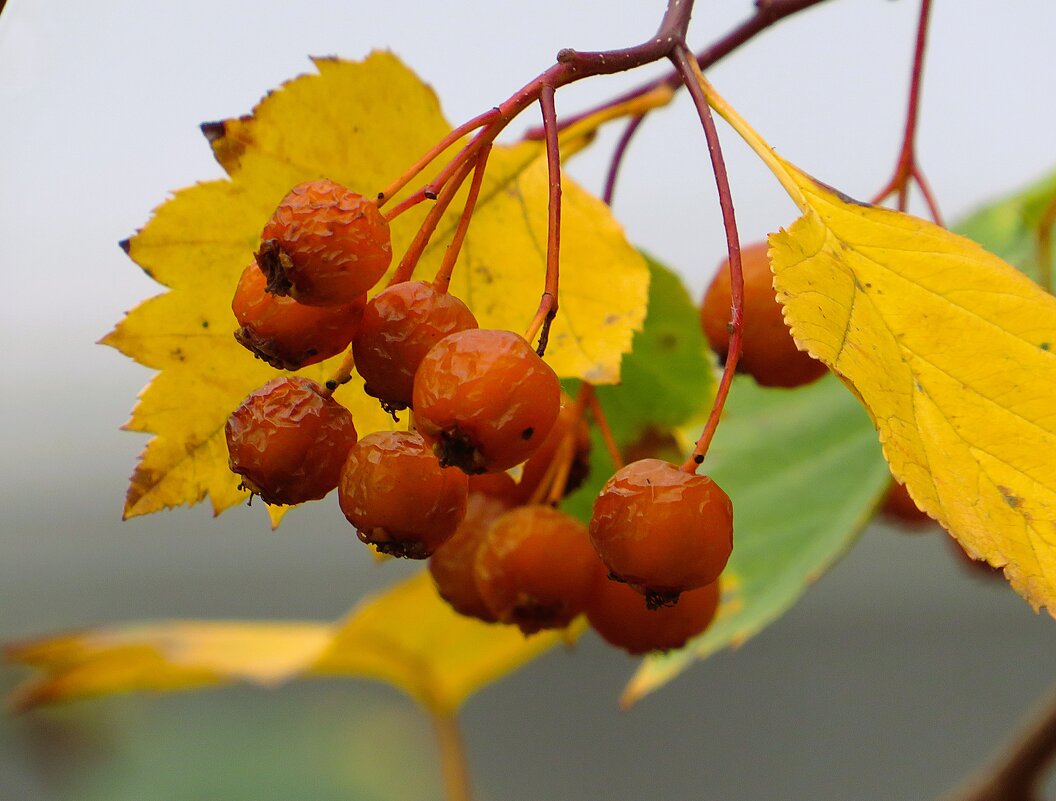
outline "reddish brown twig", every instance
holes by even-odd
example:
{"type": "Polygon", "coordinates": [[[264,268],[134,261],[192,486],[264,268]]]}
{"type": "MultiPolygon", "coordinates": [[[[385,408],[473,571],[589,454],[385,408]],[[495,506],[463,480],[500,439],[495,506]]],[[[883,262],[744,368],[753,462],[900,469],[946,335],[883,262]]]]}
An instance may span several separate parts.
{"type": "Polygon", "coordinates": [[[703,74],[687,49],[678,49],[672,57],[693,99],[705,133],[717,188],[727,242],[731,283],[731,311],[729,349],[710,415],[693,451],[680,468],[684,471],[692,474],[703,461],[718,425],[740,355],[743,324],[743,281],[739,240],[731,192],[717,132],[711,110],[702,88],[703,74]]]}
{"type": "Polygon", "coordinates": [[[488,158],[491,148],[490,144],[483,147],[477,158],[474,168],[473,176],[460,220],[451,241],[446,249],[443,260],[434,279],[434,286],[442,293],[446,293],[448,289],[455,264],[465,238],[482,184],[488,158]]]}

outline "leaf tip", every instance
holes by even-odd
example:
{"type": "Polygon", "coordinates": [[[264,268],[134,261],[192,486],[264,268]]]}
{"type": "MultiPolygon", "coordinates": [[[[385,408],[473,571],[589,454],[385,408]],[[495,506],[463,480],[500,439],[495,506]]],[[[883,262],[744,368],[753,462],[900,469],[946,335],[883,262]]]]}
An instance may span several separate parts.
{"type": "Polygon", "coordinates": [[[125,238],[118,242],[118,246],[123,250],[126,255],[130,255],[131,247],[131,238],[125,238]]]}

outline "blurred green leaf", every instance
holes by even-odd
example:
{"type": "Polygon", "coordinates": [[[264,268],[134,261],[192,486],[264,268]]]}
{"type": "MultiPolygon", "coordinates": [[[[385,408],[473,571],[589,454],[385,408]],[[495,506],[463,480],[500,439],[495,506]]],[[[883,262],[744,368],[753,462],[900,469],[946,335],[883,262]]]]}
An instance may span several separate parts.
{"type": "MultiPolygon", "coordinates": [[[[632,352],[624,356],[621,366],[621,384],[596,387],[596,394],[624,456],[629,461],[639,457],[638,451],[678,458],[674,430],[710,407],[715,385],[714,359],[701,328],[698,308],[689,295],[680,277],[675,272],[646,255],[650,271],[649,307],[642,331],[635,334],[632,352]]],[[[590,476],[585,484],[564,503],[564,510],[585,520],[589,519],[594,498],[614,469],[603,442],[594,429],[590,476]]],[[[574,396],[577,382],[569,382],[565,388],[574,396]]]]}
{"type": "Polygon", "coordinates": [[[1056,199],[1056,171],[1024,189],[986,206],[952,226],[952,230],[970,238],[991,252],[1007,261],[1035,280],[1039,277],[1037,238],[1038,229],[1046,210],[1056,199]]]}
{"type": "MultiPolygon", "coordinates": [[[[725,647],[739,645],[789,610],[806,589],[848,549],[869,519],[890,478],[873,427],[865,411],[835,377],[831,375],[811,385],[794,390],[760,388],[748,377],[735,380],[724,420],[709,451],[705,468],[734,501],[735,548],[723,578],[723,598],[718,619],[704,635],[682,650],[646,658],[624,693],[623,703],[630,704],[671,680],[693,663],[725,647]]],[[[697,434],[695,427],[686,431],[686,442],[697,434]]]]}

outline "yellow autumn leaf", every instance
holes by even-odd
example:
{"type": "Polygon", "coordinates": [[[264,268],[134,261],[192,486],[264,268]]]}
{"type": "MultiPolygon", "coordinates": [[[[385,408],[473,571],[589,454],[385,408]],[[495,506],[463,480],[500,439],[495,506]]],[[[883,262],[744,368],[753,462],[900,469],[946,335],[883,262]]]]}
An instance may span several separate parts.
{"type": "Polygon", "coordinates": [[[173,692],[242,681],[272,687],[294,679],[323,676],[382,680],[407,693],[436,714],[452,714],[469,695],[583,629],[579,622],[568,632],[547,632],[527,638],[515,627],[491,625],[457,615],[437,594],[429,575],[423,571],[376,597],[366,599],[343,620],[336,622],[176,621],[111,626],[13,645],[5,649],[8,661],[24,664],[40,672],[15,690],[10,700],[15,708],[24,710],[39,705],[135,691],[173,692]]]}
{"type": "MultiPolygon", "coordinates": [[[[124,514],[130,517],[209,498],[216,514],[246,498],[228,468],[223,429],[228,416],[247,394],[276,374],[234,341],[230,299],[239,276],[259,244],[260,231],[277,203],[294,184],[324,176],[369,194],[380,190],[451,130],[432,91],[391,53],[376,53],[359,63],[316,59],[317,74],[298,77],[266,97],[249,116],[202,126],[228,179],[203,183],[177,192],[126,245],[131,258],[169,291],[138,306],[102,341],[159,372],[142,394],[127,429],[153,434],[130,481],[124,514]]],[[[552,331],[547,359],[559,374],[605,383],[618,380],[620,359],[644,318],[649,271],[605,206],[565,179],[560,313],[552,331]]],[[[542,288],[545,265],[547,183],[544,148],[538,142],[494,149],[475,216],[450,288],[472,307],[482,326],[524,331],[534,314],[542,288]]],[[[354,379],[335,394],[351,411],[361,434],[394,425],[354,379]]],[[[432,277],[462,208],[457,196],[420,262],[417,276],[432,277]]],[[[394,253],[403,253],[426,212],[421,205],[396,219],[391,227],[394,253]]],[[[333,375],[340,356],[299,372],[320,382],[333,375]]]]}
{"type": "Polygon", "coordinates": [[[798,345],[833,368],[870,411],[893,475],[907,486],[916,503],[949,530],[970,555],[1003,569],[1012,586],[1034,606],[1056,614],[1056,351],[1056,299],[1018,271],[969,240],[915,217],[853,201],[782,159],[707,85],[714,106],[762,157],[804,215],[787,230],[770,236],[770,256],[777,294],[798,345]]]}

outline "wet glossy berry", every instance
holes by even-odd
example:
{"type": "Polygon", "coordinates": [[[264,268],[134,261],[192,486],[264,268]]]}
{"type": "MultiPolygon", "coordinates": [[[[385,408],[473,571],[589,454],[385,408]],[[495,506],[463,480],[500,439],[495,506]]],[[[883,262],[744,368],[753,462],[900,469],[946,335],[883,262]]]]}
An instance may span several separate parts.
{"type": "Polygon", "coordinates": [[[353,352],[357,371],[363,377],[367,394],[378,398],[389,412],[405,408],[412,402],[414,376],[423,357],[441,339],[455,332],[477,328],[476,319],[464,303],[450,294],[437,291],[430,282],[413,281],[400,283],[383,290],[368,303],[353,343],[353,352]]]}
{"type": "MultiPolygon", "coordinates": [[[[742,351],[737,366],[739,371],[751,374],[760,385],[778,387],[796,387],[819,379],[827,370],[824,364],[798,349],[783,319],[782,307],[776,299],[767,253],[767,242],[761,242],[746,247],[741,251],[744,286],[744,304],[742,351]]],[[[703,327],[711,346],[721,359],[725,359],[729,345],[728,325],[731,317],[731,284],[728,260],[723,262],[705,296],[701,311],[703,327]]]]}
{"type": "Polygon", "coordinates": [[[606,483],[595,502],[590,527],[591,541],[613,578],[624,582],[645,595],[650,607],[675,603],[680,593],[707,585],[716,580],[724,568],[732,550],[733,509],[729,497],[709,477],[687,473],[667,462],[654,459],[644,459],[622,468],[606,483]]]}
{"type": "Polygon", "coordinates": [[[458,613],[488,622],[496,622],[497,618],[484,602],[477,584],[475,568],[476,555],[492,523],[510,508],[506,502],[493,496],[470,491],[465,517],[453,536],[436,549],[429,561],[429,569],[440,596],[458,613]]]}
{"type": "Polygon", "coordinates": [[[344,515],[356,528],[361,541],[374,545],[379,552],[395,556],[417,559],[427,558],[441,544],[453,535],[466,513],[468,486],[467,477],[458,470],[441,468],[431,450],[416,432],[377,432],[364,437],[350,450],[340,477],[339,502],[344,515]]]}
{"type": "Polygon", "coordinates": [[[535,352],[521,336],[508,331],[475,329],[455,333],[441,340],[424,357],[415,376],[413,402],[418,429],[433,446],[442,464],[458,466],[469,474],[504,470],[523,462],[539,447],[554,425],[560,407],[560,387],[556,374],[535,352]]]}
{"type": "Polygon", "coordinates": [[[230,470],[241,476],[244,487],[259,496],[268,504],[285,505],[320,499],[337,486],[342,466],[357,437],[351,413],[325,393],[315,382],[295,375],[275,379],[249,395],[230,417],[225,430],[229,453],[230,470]]]}
{"type": "Polygon", "coordinates": [[[562,497],[566,496],[582,485],[588,474],[591,445],[590,432],[585,420],[578,414],[574,400],[562,392],[560,412],[554,426],[540,446],[523,465],[517,496],[520,503],[528,503],[535,497],[540,502],[545,501],[551,487],[540,488],[541,483],[552,484],[561,468],[560,462],[566,460],[569,464],[562,497]]]}
{"type": "Polygon", "coordinates": [[[719,580],[700,588],[683,592],[676,605],[649,609],[642,595],[625,584],[608,579],[603,570],[599,571],[592,585],[586,609],[588,620],[596,632],[610,644],[636,655],[656,651],[664,651],[682,647],[689,639],[704,632],[715,617],[719,601],[719,580]]]}
{"type": "Polygon", "coordinates": [[[307,306],[287,297],[278,296],[265,291],[266,278],[255,263],[249,265],[242,274],[232,302],[232,309],[240,326],[235,332],[235,339],[258,357],[277,369],[294,370],[317,363],[340,353],[348,347],[355,333],[366,302],[365,294],[354,304],[327,307],[307,306]]]}
{"type": "Polygon", "coordinates": [[[918,530],[931,526],[934,522],[930,516],[918,507],[909,494],[905,485],[892,480],[890,487],[880,507],[880,512],[885,518],[909,528],[918,530]]]}
{"type": "Polygon", "coordinates": [[[392,256],[388,224],[374,203],[360,195],[334,182],[324,179],[299,184],[285,196],[262,231],[262,245],[255,258],[267,278],[267,290],[278,295],[288,295],[305,304],[327,306],[353,303],[378,282],[389,266],[392,256]]]}
{"type": "Polygon", "coordinates": [[[576,519],[549,506],[522,506],[509,511],[493,523],[477,555],[476,564],[477,585],[486,605],[501,622],[517,624],[526,635],[543,629],[564,627],[584,611],[591,580],[598,569],[598,560],[590,544],[585,526],[576,519]]]}

